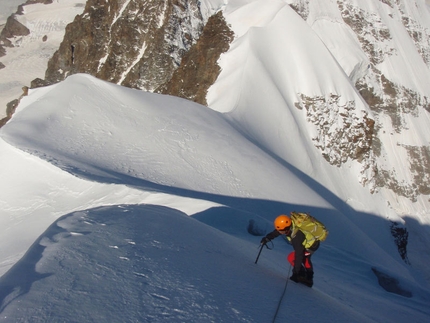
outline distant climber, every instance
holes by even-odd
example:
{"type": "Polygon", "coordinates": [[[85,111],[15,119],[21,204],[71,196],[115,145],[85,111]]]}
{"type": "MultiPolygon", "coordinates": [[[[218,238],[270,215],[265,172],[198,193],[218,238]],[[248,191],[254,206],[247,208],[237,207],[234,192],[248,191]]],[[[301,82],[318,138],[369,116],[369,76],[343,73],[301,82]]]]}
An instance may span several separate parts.
{"type": "Polygon", "coordinates": [[[328,232],[324,225],[313,217],[306,213],[295,212],[291,212],[289,217],[286,215],[279,215],[274,221],[275,230],[269,233],[261,239],[261,244],[265,245],[266,243],[279,236],[284,235],[294,248],[293,252],[289,254],[287,258],[293,267],[293,273],[290,279],[295,282],[304,284],[309,287],[313,286],[314,269],[311,260],[311,256],[320,247],[320,242],[326,239],[328,232]]]}

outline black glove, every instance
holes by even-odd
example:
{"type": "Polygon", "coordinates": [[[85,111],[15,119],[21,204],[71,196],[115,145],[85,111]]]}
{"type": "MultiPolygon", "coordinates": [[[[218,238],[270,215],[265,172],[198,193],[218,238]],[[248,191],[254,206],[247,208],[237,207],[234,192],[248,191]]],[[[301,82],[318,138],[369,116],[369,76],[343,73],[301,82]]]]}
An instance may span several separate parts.
{"type": "Polygon", "coordinates": [[[264,245],[268,242],[272,240],[267,237],[264,237],[262,238],[260,243],[264,245]]]}

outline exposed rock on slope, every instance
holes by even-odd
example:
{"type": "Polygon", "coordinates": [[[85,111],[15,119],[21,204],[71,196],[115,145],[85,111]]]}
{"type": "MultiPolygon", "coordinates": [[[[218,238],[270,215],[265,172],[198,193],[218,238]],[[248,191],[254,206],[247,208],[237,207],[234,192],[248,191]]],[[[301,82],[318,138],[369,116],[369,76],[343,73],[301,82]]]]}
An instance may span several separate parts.
{"type": "MultiPolygon", "coordinates": [[[[344,24],[354,35],[362,53],[357,54],[354,70],[345,65],[344,69],[373,114],[362,122],[361,132],[363,136],[358,137],[350,132],[351,124],[345,121],[349,119],[359,121],[353,116],[354,109],[346,109],[345,116],[335,119],[342,122],[338,126],[321,122],[340,108],[329,96],[342,93],[326,93],[319,97],[310,98],[303,96],[297,106],[306,108],[308,121],[318,127],[319,135],[313,139],[315,145],[331,164],[339,166],[350,158],[360,160],[366,173],[361,179],[362,184],[368,184],[372,191],[380,187],[388,188],[397,195],[406,197],[415,202],[419,195],[429,195],[430,163],[429,147],[421,142],[413,143],[407,139],[418,125],[420,117],[430,112],[430,98],[428,74],[430,49],[430,32],[429,25],[419,20],[418,2],[412,1],[390,0],[370,1],[362,4],[355,1],[338,1],[334,2],[322,1],[317,4],[312,3],[307,0],[292,0],[291,7],[312,26],[318,20],[327,20],[327,25],[344,24]],[[402,169],[398,169],[396,160],[399,153],[406,157],[402,169]],[[398,75],[396,63],[402,71],[409,69],[410,75],[398,75]],[[391,141],[390,147],[381,143],[391,141]],[[360,149],[351,149],[351,145],[360,149]],[[330,4],[332,11],[327,11],[330,4]],[[386,120],[390,121],[388,128],[386,120]],[[338,10],[339,14],[332,13],[338,10]]],[[[333,38],[328,37],[328,46],[340,63],[345,52],[340,50],[342,43],[332,44],[333,38]]],[[[321,38],[325,42],[325,34],[321,38]]]]}
{"type": "Polygon", "coordinates": [[[152,0],[131,0],[125,1],[115,0],[107,2],[96,0],[89,0],[83,13],[67,26],[65,38],[49,63],[45,78],[48,83],[54,83],[62,80],[69,75],[82,72],[87,73],[108,81],[130,87],[152,91],[170,79],[175,69],[180,65],[182,57],[198,39],[202,31],[204,23],[199,8],[199,1],[173,0],[164,1],[152,0]]]}
{"type": "Polygon", "coordinates": [[[1,32],[0,37],[0,57],[4,56],[6,53],[6,51],[5,47],[13,47],[12,42],[8,39],[15,37],[28,35],[30,32],[28,28],[23,25],[15,19],[15,15],[12,15],[8,17],[8,18],[4,28],[1,32]]]}
{"type": "Polygon", "coordinates": [[[183,56],[180,68],[176,69],[171,79],[165,84],[160,87],[157,92],[186,98],[202,104],[207,105],[206,98],[207,90],[215,81],[220,71],[220,67],[217,64],[220,54],[227,51],[233,38],[233,33],[227,26],[221,11],[215,15],[211,16],[204,28],[200,38],[194,46],[183,56]]]}
{"type": "MultiPolygon", "coordinates": [[[[47,62],[58,48],[64,35],[66,25],[70,23],[75,17],[83,11],[86,0],[42,0],[29,0],[24,4],[20,4],[26,0],[8,0],[8,4],[3,3],[8,13],[15,10],[13,3],[18,6],[16,12],[9,17],[6,25],[2,25],[2,37],[1,46],[5,55],[0,58],[0,112],[1,124],[7,122],[14,110],[15,102],[23,95],[22,88],[28,86],[34,78],[41,78],[45,76],[47,62]]],[[[3,13],[4,21],[8,17],[3,13]]]]}
{"type": "Polygon", "coordinates": [[[318,134],[313,139],[315,146],[321,150],[325,159],[333,165],[339,166],[348,160],[348,158],[360,160],[365,159],[372,147],[372,142],[374,130],[374,121],[365,114],[363,119],[355,114],[355,102],[350,101],[345,104],[340,104],[340,96],[332,94],[328,98],[320,97],[312,98],[301,95],[301,102],[296,105],[299,109],[305,108],[308,122],[313,123],[317,128],[318,134]],[[334,114],[338,115],[335,119],[330,116],[334,114]],[[341,126],[336,127],[340,122],[341,126]]]}
{"type": "Polygon", "coordinates": [[[6,54],[6,49],[3,47],[13,47],[12,42],[8,39],[10,38],[29,35],[31,31],[25,26],[16,20],[16,15],[21,15],[23,12],[23,7],[24,5],[37,3],[48,4],[52,3],[52,0],[27,0],[25,3],[19,6],[17,12],[8,17],[4,28],[0,34],[0,58],[6,54]]]}
{"type": "MultiPolygon", "coordinates": [[[[391,77],[383,72],[383,64],[388,57],[399,55],[389,28],[380,17],[350,4],[338,1],[343,19],[354,31],[357,36],[362,48],[369,58],[371,64],[367,74],[356,82],[356,86],[362,96],[366,101],[375,114],[377,125],[384,115],[390,118],[393,128],[399,135],[411,126],[407,121],[407,114],[417,118],[422,108],[430,113],[430,98],[416,90],[395,82],[391,77]]],[[[430,155],[427,147],[411,146],[398,142],[398,147],[407,151],[411,176],[409,182],[405,181],[401,182],[396,179],[396,170],[384,168],[380,163],[377,167],[376,184],[380,187],[387,187],[399,195],[415,200],[417,196],[427,191],[424,187],[428,186],[430,174],[430,170],[428,166],[430,162],[430,155]],[[416,176],[416,171],[419,167],[421,176],[416,176]]],[[[400,1],[384,1],[384,4],[390,6],[396,14],[397,12],[405,28],[415,45],[424,62],[429,66],[430,39],[428,30],[407,16],[400,1]]],[[[379,124],[376,129],[383,131],[379,124]]],[[[391,19],[395,19],[393,13],[391,19]]]]}

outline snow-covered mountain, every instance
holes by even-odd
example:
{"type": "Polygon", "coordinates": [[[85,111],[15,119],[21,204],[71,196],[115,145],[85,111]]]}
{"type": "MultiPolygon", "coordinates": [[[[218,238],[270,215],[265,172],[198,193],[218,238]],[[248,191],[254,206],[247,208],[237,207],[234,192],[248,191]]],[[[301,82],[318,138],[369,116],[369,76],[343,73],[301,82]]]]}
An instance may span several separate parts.
{"type": "MultiPolygon", "coordinates": [[[[276,319],[362,322],[402,322],[406,320],[424,321],[429,315],[430,286],[426,280],[428,257],[428,226],[410,217],[409,265],[400,257],[390,231],[391,222],[379,213],[385,206],[385,200],[352,182],[370,210],[366,212],[349,206],[347,201],[279,157],[267,153],[268,149],[251,140],[223,114],[183,99],[125,88],[79,73],[58,84],[32,91],[21,102],[12,120],[0,130],[1,158],[2,224],[0,258],[3,275],[0,279],[1,322],[59,322],[133,321],[144,322],[272,322],[289,273],[289,266],[285,257],[292,249],[281,237],[274,241],[274,250],[264,249],[257,264],[254,264],[261,235],[272,230],[274,216],[293,210],[306,210],[316,216],[330,228],[330,235],[314,256],[315,284],[313,289],[289,282],[276,319]],[[388,291],[381,287],[372,270],[377,270],[381,283],[388,291]]],[[[334,180],[338,170],[334,168],[328,176],[334,180]]],[[[273,146],[283,144],[273,137],[273,146]]]]}
{"type": "MultiPolygon", "coordinates": [[[[113,1],[100,3],[89,0],[83,10],[68,27],[59,48],[49,61],[44,80],[39,76],[32,83],[33,87],[55,83],[74,73],[88,73],[105,80],[130,87],[188,98],[222,112],[244,109],[271,116],[280,114],[289,119],[286,124],[282,121],[270,131],[279,132],[278,128],[295,127],[302,121],[309,130],[304,134],[302,148],[312,143],[312,152],[300,150],[293,165],[308,174],[322,172],[301,161],[316,150],[328,162],[327,167],[351,168],[349,164],[353,161],[352,177],[373,192],[381,191],[398,214],[420,213],[429,196],[430,162],[428,114],[430,109],[430,16],[426,1],[343,1],[323,0],[319,1],[289,0],[227,2],[219,0],[197,1],[113,1]],[[229,91],[232,83],[242,83],[240,91],[229,91]],[[273,57],[269,65],[262,65],[262,57],[273,57]],[[264,79],[265,87],[259,87],[260,82],[251,82],[254,78],[264,79]],[[255,8],[264,7],[264,9],[254,16],[255,8]],[[273,79],[274,70],[280,75],[278,79],[273,79]],[[267,106],[275,112],[266,114],[267,106]]],[[[245,131],[258,142],[266,145],[265,134],[261,133],[260,116],[246,112],[249,118],[245,131]]],[[[30,21],[36,5],[28,4],[15,19],[34,31],[30,36],[42,38],[41,33],[30,21]]],[[[70,0],[65,0],[54,5],[37,5],[49,8],[69,7],[70,16],[61,19],[61,26],[83,8],[83,3],[70,0]]],[[[28,37],[22,36],[11,40],[18,47],[28,37]]],[[[293,144],[285,134],[280,137],[288,148],[293,144]]],[[[287,150],[271,152],[284,159],[287,150]]],[[[17,73],[6,65],[0,73],[17,73]]],[[[9,115],[17,104],[15,100],[9,108],[9,115]]],[[[52,25],[51,20],[41,25],[52,25]]]]}
{"type": "MultiPolygon", "coordinates": [[[[0,115],[0,126],[12,115],[18,100],[26,90],[22,87],[29,87],[33,79],[44,77],[48,61],[56,50],[64,37],[66,25],[73,21],[76,15],[81,14],[85,5],[85,0],[63,0],[59,1],[39,0],[28,0],[26,5],[17,7],[18,4],[22,4],[26,1],[18,1],[0,0],[0,7],[3,14],[7,12],[9,16],[5,26],[1,26],[0,41],[0,115]]],[[[0,25],[4,24],[2,18],[0,25]]]]}
{"type": "MultiPolygon", "coordinates": [[[[116,321],[130,307],[126,321],[238,321],[255,322],[270,321],[289,270],[284,257],[292,249],[279,238],[273,251],[264,251],[258,266],[253,265],[261,235],[271,230],[273,217],[295,209],[311,212],[330,227],[330,237],[315,256],[316,271],[315,293],[290,283],[280,318],[350,321],[402,322],[407,319],[422,320],[428,317],[430,245],[430,156],[429,103],[430,93],[429,46],[430,14],[426,1],[328,1],[135,1],[83,2],[59,1],[48,4],[27,4],[16,18],[31,34],[14,38],[1,62],[22,62],[35,54],[42,40],[30,41],[36,26],[50,24],[44,13],[57,8],[58,36],[43,56],[38,67],[49,62],[45,77],[39,74],[32,86],[54,84],[33,89],[22,98],[12,119],[0,130],[2,190],[0,252],[1,318],[10,322],[31,320],[51,321],[116,321]],[[147,90],[180,96],[186,99],[152,93],[147,90]],[[64,29],[77,13],[74,22],[64,29]]],[[[9,63],[0,72],[3,89],[17,88],[18,82],[8,78],[9,63]]]]}

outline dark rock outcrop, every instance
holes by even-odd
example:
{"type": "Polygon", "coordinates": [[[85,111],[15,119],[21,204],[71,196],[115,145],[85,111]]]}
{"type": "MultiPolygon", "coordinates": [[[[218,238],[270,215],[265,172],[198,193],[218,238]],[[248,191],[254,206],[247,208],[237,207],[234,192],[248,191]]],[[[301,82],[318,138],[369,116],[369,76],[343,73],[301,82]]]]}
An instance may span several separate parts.
{"type": "Polygon", "coordinates": [[[64,39],[59,49],[49,62],[45,78],[48,83],[55,83],[64,79],[69,75],[77,73],[87,73],[108,81],[130,87],[152,91],[168,81],[179,66],[184,55],[199,38],[204,26],[203,18],[199,9],[199,0],[168,0],[164,1],[152,0],[136,0],[123,3],[117,0],[110,1],[88,0],[83,14],[76,17],[74,21],[67,26],[64,39]]]}
{"type": "Polygon", "coordinates": [[[220,72],[220,68],[217,63],[217,61],[222,53],[227,51],[233,39],[233,32],[229,29],[221,12],[210,17],[203,30],[201,37],[193,47],[186,53],[182,59],[181,65],[175,71],[172,77],[169,81],[158,88],[156,92],[173,95],[191,100],[207,106],[206,98],[207,90],[215,81],[220,72]]]}
{"type": "Polygon", "coordinates": [[[21,36],[25,36],[30,34],[29,29],[22,24],[16,20],[16,15],[9,16],[3,29],[0,34],[0,58],[6,54],[6,47],[13,47],[12,42],[8,39],[14,37],[21,36]]]}

